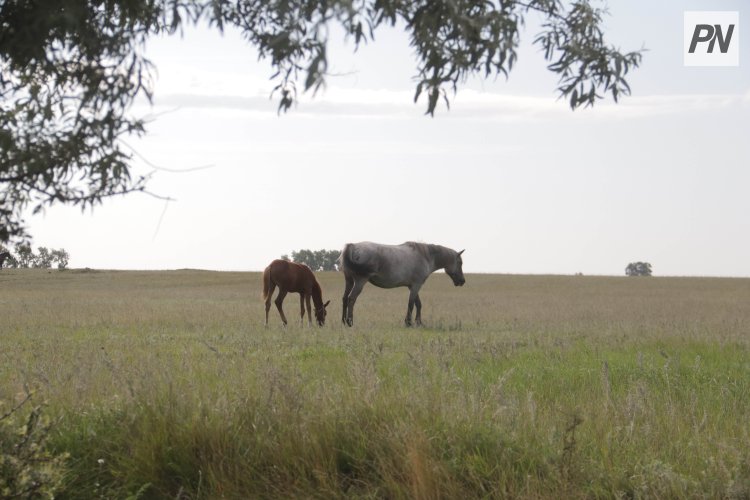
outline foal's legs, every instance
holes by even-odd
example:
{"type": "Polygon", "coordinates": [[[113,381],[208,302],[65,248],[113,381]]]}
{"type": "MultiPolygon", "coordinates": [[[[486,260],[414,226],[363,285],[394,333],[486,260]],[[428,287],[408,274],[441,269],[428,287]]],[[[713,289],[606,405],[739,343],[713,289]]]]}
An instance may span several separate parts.
{"type": "Polygon", "coordinates": [[[354,279],[354,283],[351,291],[348,296],[347,309],[346,323],[349,327],[353,325],[353,308],[359,294],[361,293],[362,289],[367,282],[367,277],[358,277],[354,279]]]}
{"type": "Polygon", "coordinates": [[[307,307],[308,319],[308,325],[312,328],[311,309],[311,294],[305,294],[305,299],[307,307]]]}
{"type": "Polygon", "coordinates": [[[354,285],[354,278],[348,275],[345,275],[346,284],[345,285],[345,289],[342,300],[342,323],[347,323],[347,319],[348,299],[352,289],[354,285]]]}
{"type": "Polygon", "coordinates": [[[267,295],[265,299],[265,326],[268,327],[268,321],[269,311],[271,307],[272,297],[276,287],[275,283],[271,282],[269,285],[269,290],[267,295]]]}
{"type": "Polygon", "coordinates": [[[410,291],[407,314],[405,318],[405,326],[412,326],[412,312],[415,304],[417,307],[416,323],[419,327],[421,324],[421,301],[419,298],[418,293],[422,285],[413,285],[410,287],[410,291]]]}
{"type": "Polygon", "coordinates": [[[279,312],[284,325],[287,326],[287,320],[284,314],[282,307],[283,301],[287,293],[286,289],[280,288],[279,293],[275,301],[275,303],[279,312]]]}
{"type": "Polygon", "coordinates": [[[305,312],[304,293],[300,293],[300,306],[301,310],[300,317],[300,324],[302,327],[305,312]]]}

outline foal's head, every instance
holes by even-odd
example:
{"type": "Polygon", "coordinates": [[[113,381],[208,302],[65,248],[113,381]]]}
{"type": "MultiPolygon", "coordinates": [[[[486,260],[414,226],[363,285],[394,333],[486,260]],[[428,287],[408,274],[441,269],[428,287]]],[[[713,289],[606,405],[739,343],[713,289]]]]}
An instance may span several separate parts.
{"type": "Polygon", "coordinates": [[[324,326],[325,321],[327,312],[326,313],[326,308],[327,306],[330,302],[330,300],[326,302],[319,308],[315,308],[315,314],[316,320],[319,326],[324,326]]]}
{"type": "Polygon", "coordinates": [[[456,253],[455,258],[445,267],[445,271],[451,278],[455,286],[463,286],[465,283],[465,279],[462,270],[462,260],[461,255],[465,250],[460,250],[462,251],[456,253]]]}

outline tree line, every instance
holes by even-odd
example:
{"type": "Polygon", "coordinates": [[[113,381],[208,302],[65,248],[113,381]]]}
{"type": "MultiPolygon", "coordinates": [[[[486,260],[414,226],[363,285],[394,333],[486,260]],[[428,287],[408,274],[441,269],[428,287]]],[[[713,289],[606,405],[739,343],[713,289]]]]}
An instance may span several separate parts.
{"type": "Polygon", "coordinates": [[[285,260],[307,265],[312,271],[334,271],[338,270],[338,258],[340,254],[340,250],[327,250],[323,249],[317,250],[303,249],[291,252],[291,258],[286,253],[280,257],[285,260]]]}
{"type": "Polygon", "coordinates": [[[21,268],[39,268],[46,269],[50,268],[55,264],[58,269],[67,269],[69,261],[69,253],[64,249],[53,249],[45,247],[38,247],[37,252],[33,252],[31,245],[25,244],[17,244],[12,252],[1,244],[0,247],[0,267],[21,268]]]}
{"type": "MultiPolygon", "coordinates": [[[[314,271],[337,271],[339,268],[338,259],[340,254],[340,250],[327,250],[323,249],[317,250],[302,249],[297,251],[292,251],[291,255],[287,254],[282,255],[281,259],[307,265],[314,271]]],[[[635,262],[629,263],[625,270],[626,276],[652,276],[652,265],[647,262],[640,262],[635,262]]]]}

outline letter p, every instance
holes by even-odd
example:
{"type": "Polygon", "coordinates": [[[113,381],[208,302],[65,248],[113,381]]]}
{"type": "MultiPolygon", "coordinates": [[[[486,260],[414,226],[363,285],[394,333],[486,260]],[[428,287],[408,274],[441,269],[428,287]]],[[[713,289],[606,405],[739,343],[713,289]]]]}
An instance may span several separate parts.
{"type": "Polygon", "coordinates": [[[713,38],[714,34],[714,26],[707,24],[697,24],[694,31],[689,49],[689,53],[694,53],[696,48],[697,43],[702,42],[708,42],[713,38]],[[705,35],[701,34],[705,31],[705,35]]]}

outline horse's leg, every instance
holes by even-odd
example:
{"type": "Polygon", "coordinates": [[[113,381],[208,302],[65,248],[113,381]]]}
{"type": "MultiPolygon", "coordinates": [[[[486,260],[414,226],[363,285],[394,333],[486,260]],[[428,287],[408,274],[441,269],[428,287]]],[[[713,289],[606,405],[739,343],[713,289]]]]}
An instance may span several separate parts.
{"type": "Polygon", "coordinates": [[[279,312],[284,325],[287,326],[287,320],[284,314],[282,307],[283,301],[287,293],[286,289],[280,288],[279,293],[275,301],[275,303],[279,312]]]}
{"type": "Polygon", "coordinates": [[[408,305],[407,314],[405,318],[405,325],[408,327],[412,326],[412,312],[415,305],[419,301],[419,304],[417,307],[417,325],[421,324],[421,302],[419,300],[418,293],[422,285],[413,285],[409,287],[410,291],[408,305]]]}
{"type": "Polygon", "coordinates": [[[353,308],[358,296],[361,292],[364,286],[367,282],[367,277],[358,277],[354,279],[354,283],[351,291],[348,298],[347,306],[347,312],[346,323],[349,327],[353,325],[353,308]]]}
{"type": "Polygon", "coordinates": [[[421,310],[422,306],[421,301],[418,294],[417,295],[415,299],[416,312],[416,316],[415,320],[416,326],[422,326],[421,315],[421,310]]]}
{"type": "Polygon", "coordinates": [[[301,310],[300,317],[300,326],[304,325],[303,324],[304,317],[305,311],[305,302],[304,304],[305,295],[304,293],[300,293],[300,306],[301,310]]]}
{"type": "Polygon", "coordinates": [[[271,307],[272,297],[276,287],[275,283],[271,282],[270,281],[268,293],[265,298],[265,326],[268,327],[268,320],[269,312],[271,307]]]}
{"type": "Polygon", "coordinates": [[[308,319],[308,324],[311,328],[312,326],[311,311],[312,310],[311,305],[311,294],[305,294],[305,299],[307,307],[308,319]]]}
{"type": "Polygon", "coordinates": [[[345,289],[342,300],[342,323],[347,324],[347,319],[348,299],[352,289],[354,285],[354,279],[347,274],[345,277],[346,282],[345,289]]]}

